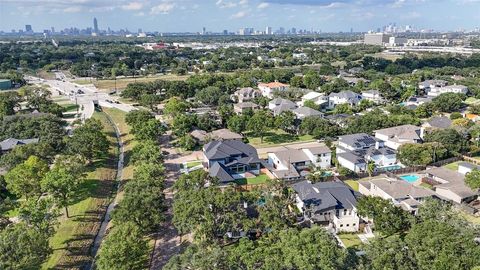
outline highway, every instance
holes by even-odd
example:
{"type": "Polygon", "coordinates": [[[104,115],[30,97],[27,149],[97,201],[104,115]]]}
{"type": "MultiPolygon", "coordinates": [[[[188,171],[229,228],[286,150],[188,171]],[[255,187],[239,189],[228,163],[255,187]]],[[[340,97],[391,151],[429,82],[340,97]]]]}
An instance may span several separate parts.
{"type": "Polygon", "coordinates": [[[129,112],[137,109],[130,105],[119,102],[117,98],[109,95],[106,93],[98,91],[96,87],[92,85],[87,86],[78,84],[68,80],[64,74],[60,72],[55,73],[57,79],[51,80],[47,80],[31,76],[26,76],[27,83],[41,85],[48,85],[51,91],[69,97],[70,100],[83,107],[80,118],[84,120],[92,117],[95,109],[95,104],[99,104],[100,106],[119,109],[125,112],[129,112]]]}

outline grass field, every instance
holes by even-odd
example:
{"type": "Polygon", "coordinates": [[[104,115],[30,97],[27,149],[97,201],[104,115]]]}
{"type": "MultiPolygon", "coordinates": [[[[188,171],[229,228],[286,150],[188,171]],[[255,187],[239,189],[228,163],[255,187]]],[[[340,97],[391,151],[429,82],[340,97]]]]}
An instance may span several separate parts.
{"type": "Polygon", "coordinates": [[[249,184],[247,185],[265,184],[269,178],[268,176],[264,174],[260,174],[259,176],[253,178],[249,178],[239,179],[235,181],[237,184],[242,185],[249,184]]]}
{"type": "Polygon", "coordinates": [[[264,134],[263,143],[260,137],[249,136],[247,133],[247,137],[250,144],[257,148],[262,147],[266,147],[285,144],[295,142],[303,142],[314,141],[314,138],[310,135],[304,135],[300,136],[289,134],[281,130],[272,130],[264,134]]]}
{"type": "Polygon", "coordinates": [[[186,163],[187,168],[189,169],[202,164],[202,161],[194,161],[186,163]]]}
{"type": "Polygon", "coordinates": [[[342,241],[344,245],[348,248],[351,248],[358,249],[362,243],[359,237],[355,234],[339,234],[338,236],[342,241]]]}
{"type": "Polygon", "coordinates": [[[68,103],[64,103],[66,104],[61,104],[61,105],[65,110],[65,112],[73,112],[77,111],[77,110],[80,106],[76,104],[68,103]]]}
{"type": "Polygon", "coordinates": [[[63,216],[60,218],[58,227],[56,233],[50,240],[50,244],[54,251],[48,260],[41,269],[79,269],[84,268],[90,261],[90,247],[99,228],[101,220],[108,205],[112,198],[111,196],[115,186],[116,158],[118,154],[114,129],[109,123],[105,114],[96,112],[93,117],[99,120],[103,123],[105,131],[111,144],[110,150],[104,158],[93,162],[89,169],[85,180],[73,204],[69,206],[70,218],[63,216]]]}
{"type": "Polygon", "coordinates": [[[345,182],[345,184],[346,184],[352,188],[353,190],[357,191],[359,190],[359,186],[358,181],[352,180],[347,180],[343,182],[345,182]]]}
{"type": "Polygon", "coordinates": [[[451,170],[456,171],[458,170],[458,164],[462,161],[458,161],[456,162],[450,163],[443,166],[443,167],[451,170]]]}
{"type": "Polygon", "coordinates": [[[169,74],[165,75],[158,75],[145,77],[131,78],[132,77],[124,78],[117,78],[116,83],[114,79],[106,79],[94,80],[90,83],[90,79],[78,79],[73,82],[84,85],[93,83],[97,88],[102,89],[115,89],[115,84],[117,89],[124,89],[129,83],[138,82],[151,82],[157,80],[171,80],[169,81],[177,80],[186,80],[190,75],[180,75],[169,74]]]}

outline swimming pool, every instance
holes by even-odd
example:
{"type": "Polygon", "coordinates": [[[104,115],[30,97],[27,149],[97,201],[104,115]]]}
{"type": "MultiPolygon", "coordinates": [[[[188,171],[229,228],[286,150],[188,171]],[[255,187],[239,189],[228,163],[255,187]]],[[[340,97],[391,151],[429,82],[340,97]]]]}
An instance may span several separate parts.
{"type": "Polygon", "coordinates": [[[404,175],[399,177],[401,178],[401,179],[406,181],[410,183],[416,182],[420,177],[421,176],[415,175],[404,175]]]}

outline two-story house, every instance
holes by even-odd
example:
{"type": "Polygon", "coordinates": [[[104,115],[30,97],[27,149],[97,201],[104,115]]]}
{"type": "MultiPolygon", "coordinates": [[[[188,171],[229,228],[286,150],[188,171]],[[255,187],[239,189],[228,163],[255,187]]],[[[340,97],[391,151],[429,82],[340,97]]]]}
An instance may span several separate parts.
{"type": "Polygon", "coordinates": [[[278,82],[272,82],[270,83],[260,83],[258,84],[258,88],[260,89],[263,96],[265,97],[272,98],[273,96],[273,92],[278,91],[285,91],[289,89],[289,85],[278,82]]]}
{"type": "Polygon", "coordinates": [[[360,103],[362,99],[362,95],[359,94],[349,90],[345,90],[347,91],[342,91],[338,93],[331,93],[329,96],[329,103],[328,108],[331,109],[335,108],[335,106],[342,104],[347,104],[351,106],[355,106],[360,103]]]}
{"type": "Polygon", "coordinates": [[[221,183],[225,183],[232,182],[238,179],[248,178],[249,175],[259,175],[264,162],[259,159],[256,149],[250,145],[238,140],[231,140],[217,141],[216,140],[205,144],[203,148],[204,166],[209,172],[212,177],[217,177],[221,183]]]}
{"type": "Polygon", "coordinates": [[[326,226],[338,232],[357,232],[359,229],[360,219],[357,213],[356,205],[359,194],[354,191],[342,182],[321,182],[313,184],[308,181],[304,181],[291,185],[296,193],[296,203],[297,207],[303,214],[306,219],[318,224],[326,226]]]}
{"type": "Polygon", "coordinates": [[[362,98],[373,102],[378,104],[384,102],[384,100],[381,95],[379,90],[368,90],[363,92],[362,93],[362,98]]]}
{"type": "Polygon", "coordinates": [[[331,164],[331,150],[323,144],[317,143],[307,147],[299,148],[295,148],[295,146],[286,147],[282,147],[276,151],[268,152],[268,163],[272,168],[271,173],[279,179],[290,180],[301,179],[310,173],[310,168],[313,167],[325,169],[330,168],[331,164]]]}
{"type": "Polygon", "coordinates": [[[289,100],[281,98],[276,98],[274,99],[273,99],[269,102],[268,107],[273,113],[274,116],[278,116],[279,115],[283,112],[286,111],[290,111],[298,107],[297,106],[294,102],[293,102],[289,100]]]}
{"type": "Polygon", "coordinates": [[[314,104],[318,105],[321,110],[324,110],[328,108],[329,101],[329,97],[327,96],[323,93],[315,92],[316,91],[312,91],[302,96],[300,103],[299,101],[298,104],[300,106],[304,106],[306,101],[310,101],[314,102],[314,104]]]}
{"type": "Polygon", "coordinates": [[[412,125],[402,125],[399,126],[377,130],[373,132],[375,132],[375,136],[376,138],[385,142],[385,145],[397,151],[401,145],[411,143],[422,143],[423,133],[423,129],[420,127],[412,125]]]}
{"type": "Polygon", "coordinates": [[[392,149],[384,145],[384,142],[365,133],[359,133],[339,137],[338,144],[336,149],[338,164],[355,172],[365,172],[367,169],[367,165],[370,161],[374,162],[376,169],[385,170],[393,166],[399,166],[396,157],[396,152],[392,149]]]}
{"type": "Polygon", "coordinates": [[[234,96],[234,100],[235,99],[240,103],[253,100],[256,98],[260,97],[262,94],[261,90],[257,89],[254,89],[250,87],[245,87],[247,88],[242,88],[236,91],[235,92],[233,96],[234,96]]]}
{"type": "Polygon", "coordinates": [[[379,178],[367,181],[359,181],[359,192],[366,196],[371,196],[380,197],[391,202],[395,205],[413,214],[417,214],[419,205],[428,198],[436,197],[434,192],[428,189],[417,186],[402,180],[397,180],[385,176],[379,178]]]}
{"type": "Polygon", "coordinates": [[[469,88],[463,85],[449,85],[447,86],[441,87],[437,87],[431,88],[428,92],[428,96],[430,96],[435,97],[445,93],[450,93],[467,94],[469,90],[467,89],[469,88]]]}

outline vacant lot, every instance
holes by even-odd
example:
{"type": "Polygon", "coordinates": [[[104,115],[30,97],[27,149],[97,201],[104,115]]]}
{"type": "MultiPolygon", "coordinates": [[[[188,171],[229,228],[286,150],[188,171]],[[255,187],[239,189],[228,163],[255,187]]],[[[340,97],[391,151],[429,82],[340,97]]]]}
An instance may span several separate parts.
{"type": "Polygon", "coordinates": [[[69,269],[83,269],[90,261],[90,247],[99,228],[103,216],[112,194],[114,190],[116,167],[117,150],[115,133],[113,128],[108,121],[105,114],[96,112],[93,117],[101,121],[111,143],[110,151],[101,159],[94,162],[88,169],[88,174],[74,203],[69,206],[71,217],[67,219],[64,215],[60,218],[58,227],[56,233],[50,240],[50,244],[54,251],[52,255],[44,265],[42,269],[56,269],[60,268],[69,269]]]}
{"type": "Polygon", "coordinates": [[[117,88],[118,89],[122,89],[126,88],[129,83],[138,82],[151,82],[157,80],[186,80],[190,75],[178,75],[168,74],[166,75],[160,75],[144,77],[132,78],[131,77],[125,78],[117,78],[116,83],[114,79],[103,79],[90,81],[90,79],[78,79],[73,82],[81,84],[89,84],[93,83],[97,88],[109,90],[117,88]]]}

